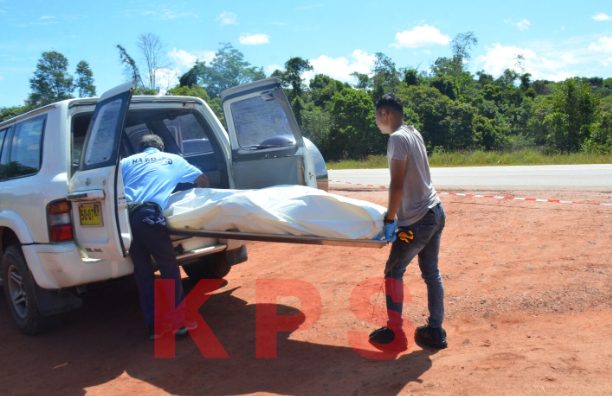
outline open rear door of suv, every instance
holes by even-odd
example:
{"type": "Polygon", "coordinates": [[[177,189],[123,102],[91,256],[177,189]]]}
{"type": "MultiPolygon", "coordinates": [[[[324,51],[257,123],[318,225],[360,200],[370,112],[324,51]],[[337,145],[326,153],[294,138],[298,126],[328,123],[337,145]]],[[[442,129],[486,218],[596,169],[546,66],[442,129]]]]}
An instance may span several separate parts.
{"type": "Polygon", "coordinates": [[[223,108],[227,124],[232,152],[232,173],[235,188],[242,189],[260,188],[283,184],[306,185],[316,185],[316,176],[306,171],[305,158],[305,148],[301,133],[288,100],[282,89],[278,79],[273,78],[235,87],[221,92],[223,108]]]}
{"type": "Polygon", "coordinates": [[[123,84],[104,93],[97,104],[85,140],[79,170],[75,172],[70,181],[68,199],[72,201],[76,243],[93,259],[120,260],[127,255],[131,239],[126,201],[119,166],[119,148],[124,124],[132,93],[131,84],[123,84]]]}

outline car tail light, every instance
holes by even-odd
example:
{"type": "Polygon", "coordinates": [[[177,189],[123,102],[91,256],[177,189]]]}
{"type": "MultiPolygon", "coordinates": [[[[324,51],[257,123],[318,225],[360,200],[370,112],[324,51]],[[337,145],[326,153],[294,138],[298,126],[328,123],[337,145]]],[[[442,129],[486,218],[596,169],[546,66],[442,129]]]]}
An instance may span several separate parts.
{"type": "Polygon", "coordinates": [[[71,205],[69,201],[63,200],[49,203],[47,206],[47,225],[48,223],[50,241],[55,242],[68,241],[73,239],[73,229],[71,217],[71,205]]]}

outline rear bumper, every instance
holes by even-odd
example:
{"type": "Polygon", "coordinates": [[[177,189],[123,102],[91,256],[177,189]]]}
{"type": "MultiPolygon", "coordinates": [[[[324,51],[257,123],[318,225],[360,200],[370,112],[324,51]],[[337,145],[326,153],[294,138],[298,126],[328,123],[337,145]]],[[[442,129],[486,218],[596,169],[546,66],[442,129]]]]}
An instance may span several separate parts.
{"type": "Polygon", "coordinates": [[[86,284],[120,277],[133,273],[133,265],[129,258],[118,261],[96,260],[83,257],[73,242],[68,243],[27,245],[21,246],[27,263],[37,285],[44,289],[58,289],[86,284]]]}
{"type": "MultiPolygon", "coordinates": [[[[82,255],[74,241],[65,243],[24,245],[21,247],[26,261],[36,283],[40,288],[54,290],[82,285],[122,277],[133,273],[133,264],[129,257],[117,261],[92,259],[82,255]]],[[[222,241],[226,243],[210,244],[211,239],[189,238],[190,249],[182,255],[177,256],[180,265],[195,258],[227,250],[228,259],[232,264],[241,262],[246,260],[246,249],[242,241],[222,241]]]]}

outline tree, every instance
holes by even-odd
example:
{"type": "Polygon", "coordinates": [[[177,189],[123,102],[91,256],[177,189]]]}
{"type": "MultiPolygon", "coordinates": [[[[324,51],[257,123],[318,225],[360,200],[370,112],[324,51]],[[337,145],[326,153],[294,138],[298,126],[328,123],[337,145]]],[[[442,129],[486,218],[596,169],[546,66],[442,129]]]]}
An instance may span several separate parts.
{"type": "Polygon", "coordinates": [[[589,138],[595,121],[595,113],[597,106],[597,99],[592,93],[591,87],[586,83],[582,82],[577,78],[567,80],[559,86],[553,95],[553,113],[549,115],[549,122],[552,127],[554,134],[552,137],[555,144],[555,148],[565,152],[578,151],[581,147],[585,140],[589,138]]]}
{"type": "Polygon", "coordinates": [[[453,101],[434,88],[426,85],[408,86],[404,85],[398,92],[398,97],[404,102],[405,113],[407,113],[406,109],[413,113],[412,118],[416,115],[416,119],[412,121],[417,129],[421,132],[427,147],[428,151],[432,151],[436,148],[448,148],[449,141],[448,138],[448,122],[443,122],[449,113],[449,109],[452,105],[453,101]]]}
{"type": "Polygon", "coordinates": [[[590,137],[584,142],[583,148],[588,152],[595,152],[612,154],[612,112],[604,110],[599,113],[597,117],[596,122],[590,137]]]}
{"type": "Polygon", "coordinates": [[[551,125],[547,121],[547,116],[553,112],[552,97],[549,95],[538,95],[533,101],[531,112],[527,126],[527,133],[529,138],[533,140],[535,145],[540,147],[544,147],[548,145],[549,149],[554,147],[549,137],[553,135],[550,129],[551,125]]]}
{"type": "Polygon", "coordinates": [[[458,101],[452,101],[446,110],[447,114],[442,121],[442,125],[447,128],[447,137],[444,143],[444,147],[453,150],[461,150],[470,149],[474,147],[473,125],[475,113],[475,109],[467,103],[458,101]]]}
{"type": "Polygon", "coordinates": [[[0,121],[3,121],[11,118],[26,112],[33,109],[35,107],[26,105],[24,106],[18,106],[4,107],[0,108],[0,121]]]}
{"type": "Polygon", "coordinates": [[[209,66],[204,62],[199,61],[186,73],[180,78],[182,85],[191,84],[195,81],[200,85],[204,87],[212,99],[219,97],[223,90],[242,84],[265,78],[265,75],[262,69],[250,65],[250,63],[244,60],[244,55],[229,43],[221,43],[221,48],[216,52],[215,57],[209,66]]]}
{"type": "Polygon", "coordinates": [[[301,76],[305,71],[309,71],[313,69],[309,62],[300,57],[291,57],[285,64],[285,71],[275,71],[272,76],[277,76],[285,87],[292,87],[289,96],[290,101],[292,101],[297,97],[303,97],[303,81],[301,76]]]}
{"type": "Polygon", "coordinates": [[[473,119],[472,124],[473,136],[475,145],[479,148],[486,150],[500,149],[504,142],[504,140],[495,122],[489,118],[476,114],[473,119]]]}
{"type": "Polygon", "coordinates": [[[144,33],[139,36],[137,43],[138,48],[140,49],[144,58],[147,69],[148,79],[148,89],[157,89],[156,76],[157,71],[160,67],[160,61],[162,57],[162,50],[163,48],[160,39],[155,35],[151,33],[144,33]]]}
{"type": "Polygon", "coordinates": [[[78,97],[91,97],[96,96],[96,88],[94,84],[93,73],[90,68],[88,62],[81,60],[77,65],[75,73],[76,76],[75,87],[77,89],[77,93],[78,97]]]}
{"type": "Polygon", "coordinates": [[[302,121],[300,128],[304,136],[312,140],[322,153],[325,158],[328,158],[328,154],[330,151],[330,134],[332,127],[332,117],[329,112],[315,106],[310,109],[305,109],[302,113],[302,121]]]}
{"type": "Polygon", "coordinates": [[[477,44],[477,40],[475,36],[471,31],[464,33],[460,33],[452,40],[451,45],[453,54],[452,58],[444,57],[437,58],[432,67],[433,75],[437,79],[439,88],[442,88],[441,92],[452,98],[458,98],[470,95],[469,86],[475,84],[471,74],[465,70],[465,63],[471,58],[470,49],[477,44]]]}
{"type": "Polygon", "coordinates": [[[471,58],[470,49],[476,45],[477,45],[478,41],[473,32],[467,32],[463,33],[459,33],[452,41],[451,46],[453,54],[453,58],[458,60],[456,61],[463,65],[463,62],[468,60],[471,58]]]}
{"type": "Polygon", "coordinates": [[[330,159],[364,158],[371,154],[380,154],[384,152],[385,146],[385,138],[378,131],[375,124],[374,105],[370,96],[362,91],[350,88],[346,88],[334,94],[331,102],[330,111],[333,120],[330,135],[330,153],[323,153],[330,159]]]}
{"type": "Polygon", "coordinates": [[[361,73],[357,72],[353,72],[352,74],[351,72],[351,76],[355,78],[356,80],[355,88],[366,91],[370,83],[370,79],[368,75],[366,74],[361,73]]]}
{"type": "Polygon", "coordinates": [[[43,52],[41,57],[38,61],[34,77],[30,79],[30,84],[31,92],[27,101],[28,105],[36,106],[36,107],[61,100],[71,98],[73,89],[73,77],[67,72],[68,62],[67,58],[61,53],[53,51],[43,52]]]}
{"type": "Polygon", "coordinates": [[[458,77],[464,70],[464,63],[468,61],[471,58],[470,49],[477,44],[477,39],[472,32],[467,32],[465,33],[460,33],[451,41],[451,46],[453,54],[451,58],[443,57],[437,59],[434,64],[433,68],[433,75],[440,76],[448,75],[458,77]]]}
{"type": "Polygon", "coordinates": [[[406,69],[403,71],[404,75],[404,79],[403,80],[405,84],[410,85],[418,85],[419,83],[418,73],[416,69],[406,69]]]}
{"type": "Polygon", "coordinates": [[[381,52],[375,54],[376,59],[374,64],[373,73],[373,77],[371,78],[372,90],[372,94],[374,102],[384,95],[386,93],[394,93],[400,82],[399,72],[391,58],[381,52]]]}
{"type": "Polygon", "coordinates": [[[198,97],[202,99],[206,102],[210,102],[210,98],[208,94],[205,89],[201,87],[196,85],[188,86],[178,86],[171,89],[166,92],[167,95],[176,96],[191,96],[198,97]]]}
{"type": "Polygon", "coordinates": [[[335,93],[349,87],[349,85],[322,74],[316,74],[309,84],[311,101],[314,105],[323,108],[327,108],[327,107],[335,93]]]}
{"type": "Polygon", "coordinates": [[[285,64],[285,71],[276,70],[272,73],[272,77],[277,77],[281,81],[281,85],[285,88],[291,88],[287,95],[297,121],[301,124],[301,112],[305,109],[304,92],[304,85],[301,75],[306,71],[312,70],[313,68],[308,61],[298,57],[291,57],[285,64]]]}
{"type": "Polygon", "coordinates": [[[179,78],[179,85],[182,87],[189,87],[196,86],[198,83],[198,69],[195,65],[185,73],[179,78]]]}
{"type": "Polygon", "coordinates": [[[128,78],[132,83],[134,87],[145,87],[139,70],[135,61],[127,52],[123,46],[117,44],[116,46],[119,51],[120,60],[124,67],[124,72],[128,78]]]}

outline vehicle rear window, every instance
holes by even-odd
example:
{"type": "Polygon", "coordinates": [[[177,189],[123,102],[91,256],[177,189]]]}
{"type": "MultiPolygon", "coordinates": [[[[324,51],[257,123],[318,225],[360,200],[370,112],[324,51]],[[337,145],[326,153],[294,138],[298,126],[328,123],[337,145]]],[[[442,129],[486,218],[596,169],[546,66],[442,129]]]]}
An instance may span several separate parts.
{"type": "Polygon", "coordinates": [[[40,170],[42,158],[42,140],[46,117],[45,115],[26,120],[17,124],[11,138],[6,142],[6,146],[3,150],[2,158],[0,158],[0,179],[20,177],[35,174],[40,170]]]}
{"type": "Polygon", "coordinates": [[[81,155],[85,140],[87,129],[92,117],[93,113],[82,113],[74,116],[72,120],[71,159],[71,174],[78,170],[81,158],[81,155]]]}
{"type": "Polygon", "coordinates": [[[231,108],[232,115],[238,142],[241,148],[250,149],[266,148],[260,146],[274,146],[278,147],[289,146],[295,144],[294,131],[293,131],[285,110],[282,106],[282,103],[275,98],[266,98],[261,96],[257,96],[232,103],[231,108]]]}
{"type": "Polygon", "coordinates": [[[140,111],[130,112],[125,126],[125,130],[133,153],[139,151],[139,145],[143,136],[147,134],[156,134],[164,141],[165,151],[181,155],[185,157],[213,153],[214,149],[209,137],[212,133],[206,123],[198,119],[192,111],[188,110],[162,112],[158,111],[154,112],[140,111]]]}

